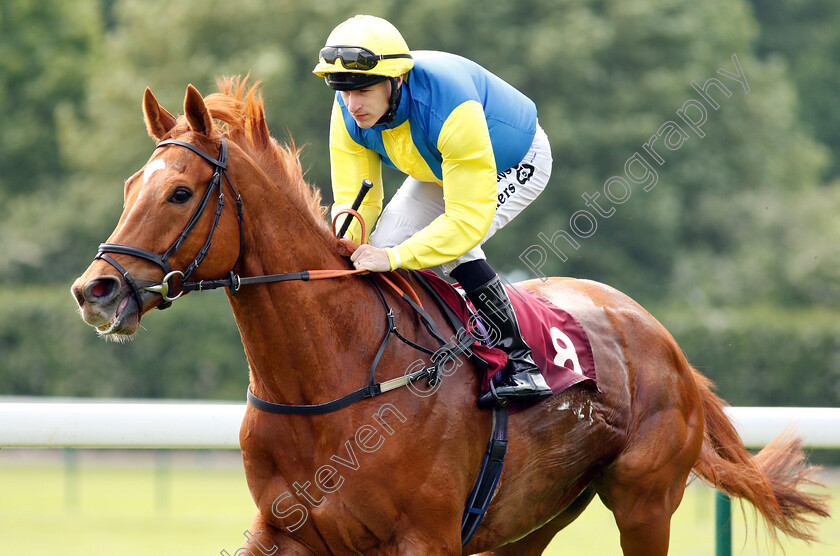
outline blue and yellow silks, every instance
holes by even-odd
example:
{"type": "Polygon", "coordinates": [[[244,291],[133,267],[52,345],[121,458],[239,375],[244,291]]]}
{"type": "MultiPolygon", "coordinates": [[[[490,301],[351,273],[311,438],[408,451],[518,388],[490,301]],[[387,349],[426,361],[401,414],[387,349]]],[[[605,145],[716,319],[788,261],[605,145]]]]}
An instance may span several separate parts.
{"type": "MultiPolygon", "coordinates": [[[[432,267],[459,257],[481,242],[489,228],[496,210],[496,174],[518,164],[529,150],[536,131],[537,113],[535,103],[517,90],[477,64],[459,56],[436,52],[413,52],[416,63],[403,82],[400,101],[394,122],[365,129],[358,128],[337,91],[331,119],[330,146],[334,204],[333,213],[350,206],[363,179],[370,179],[375,184],[359,211],[370,230],[381,212],[384,195],[381,168],[382,161],[418,180],[437,183],[443,187],[445,213],[401,244],[387,250],[392,267],[415,269],[432,267]]],[[[350,229],[349,237],[358,240],[359,227],[355,223],[350,229]]]]}

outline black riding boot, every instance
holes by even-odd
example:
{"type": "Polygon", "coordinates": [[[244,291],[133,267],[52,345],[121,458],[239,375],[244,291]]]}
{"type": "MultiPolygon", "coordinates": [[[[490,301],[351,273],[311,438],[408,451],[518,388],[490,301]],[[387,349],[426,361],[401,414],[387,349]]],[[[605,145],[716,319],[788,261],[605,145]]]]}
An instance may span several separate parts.
{"type": "Polygon", "coordinates": [[[491,391],[481,396],[476,404],[482,408],[488,408],[497,404],[506,405],[510,402],[536,402],[552,395],[552,392],[532,358],[530,348],[522,338],[518,322],[510,300],[497,274],[488,282],[466,294],[488,327],[496,330],[489,335],[494,338],[501,337],[493,347],[497,347],[508,353],[508,363],[503,371],[505,378],[500,386],[491,385],[491,391]]]}

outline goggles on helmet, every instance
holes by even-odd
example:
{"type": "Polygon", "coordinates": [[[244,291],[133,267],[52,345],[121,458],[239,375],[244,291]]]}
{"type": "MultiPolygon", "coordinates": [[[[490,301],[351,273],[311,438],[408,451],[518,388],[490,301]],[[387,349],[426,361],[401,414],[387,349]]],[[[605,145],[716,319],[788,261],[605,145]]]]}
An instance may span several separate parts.
{"type": "Polygon", "coordinates": [[[319,52],[319,57],[331,64],[340,59],[343,66],[349,70],[370,70],[374,68],[380,60],[403,58],[412,58],[411,54],[376,54],[369,50],[363,47],[353,46],[326,46],[319,52]]]}

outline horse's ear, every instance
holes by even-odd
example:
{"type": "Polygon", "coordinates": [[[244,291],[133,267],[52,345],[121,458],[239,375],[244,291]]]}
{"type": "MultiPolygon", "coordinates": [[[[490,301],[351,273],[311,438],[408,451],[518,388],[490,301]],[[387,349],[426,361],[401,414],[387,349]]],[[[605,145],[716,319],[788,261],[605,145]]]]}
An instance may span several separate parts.
{"type": "Polygon", "coordinates": [[[209,136],[213,128],[213,124],[211,115],[204,102],[203,98],[199,92],[191,83],[187,88],[184,106],[186,118],[191,129],[196,132],[206,136],[209,136]]]}
{"type": "Polygon", "coordinates": [[[143,107],[146,125],[149,135],[159,141],[173,128],[176,122],[176,118],[162,107],[160,105],[148,87],[147,87],[144,94],[143,107]]]}

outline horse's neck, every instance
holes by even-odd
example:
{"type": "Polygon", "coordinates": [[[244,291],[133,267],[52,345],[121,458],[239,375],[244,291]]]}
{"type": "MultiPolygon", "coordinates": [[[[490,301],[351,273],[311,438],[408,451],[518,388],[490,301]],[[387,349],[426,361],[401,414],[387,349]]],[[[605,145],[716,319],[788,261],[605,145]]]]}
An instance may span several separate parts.
{"type": "MultiPolygon", "coordinates": [[[[244,287],[230,299],[251,371],[251,382],[256,393],[278,403],[319,403],[338,396],[331,393],[350,391],[363,383],[359,372],[365,372],[352,358],[359,358],[357,343],[371,336],[381,318],[377,311],[359,311],[360,307],[378,307],[374,292],[354,276],[320,281],[297,281],[244,287]]],[[[319,269],[347,269],[347,262],[329,247],[322,234],[313,227],[313,218],[299,210],[266,202],[256,206],[247,206],[246,249],[243,253],[241,276],[250,276],[319,269]]]]}

